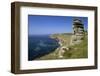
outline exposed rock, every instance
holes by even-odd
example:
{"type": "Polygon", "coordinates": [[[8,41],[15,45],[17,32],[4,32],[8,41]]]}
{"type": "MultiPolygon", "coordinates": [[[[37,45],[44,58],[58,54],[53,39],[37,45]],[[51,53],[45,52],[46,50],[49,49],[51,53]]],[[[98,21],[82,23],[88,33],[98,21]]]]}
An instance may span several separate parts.
{"type": "Polygon", "coordinates": [[[73,22],[73,33],[71,41],[70,45],[71,43],[71,45],[78,44],[84,39],[84,33],[85,35],[84,30],[84,25],[81,20],[77,19],[74,19],[73,22]]]}

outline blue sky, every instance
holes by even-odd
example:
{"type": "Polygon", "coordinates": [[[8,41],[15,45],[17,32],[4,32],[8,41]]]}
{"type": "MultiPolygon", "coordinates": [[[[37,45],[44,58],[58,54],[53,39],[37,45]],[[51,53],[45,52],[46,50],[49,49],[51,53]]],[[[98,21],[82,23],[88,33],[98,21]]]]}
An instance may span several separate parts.
{"type": "MultiPolygon", "coordinates": [[[[28,15],[28,31],[29,35],[35,35],[48,34],[63,33],[69,33],[73,32],[72,29],[73,18],[74,18],[76,17],[69,16],[51,16],[37,15],[28,15]]],[[[88,18],[86,17],[77,17],[77,18],[81,19],[84,24],[85,31],[87,29],[88,25],[88,18]]]]}

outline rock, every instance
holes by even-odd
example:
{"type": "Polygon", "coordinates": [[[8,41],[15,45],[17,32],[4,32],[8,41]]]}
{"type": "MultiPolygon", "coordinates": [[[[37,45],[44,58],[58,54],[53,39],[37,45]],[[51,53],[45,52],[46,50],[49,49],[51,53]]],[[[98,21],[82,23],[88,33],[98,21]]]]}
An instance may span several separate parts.
{"type": "Polygon", "coordinates": [[[62,46],[61,48],[60,46],[60,49],[58,53],[59,58],[62,58],[65,52],[70,50],[71,49],[66,46],[62,46]]]}
{"type": "Polygon", "coordinates": [[[63,58],[62,54],[61,56],[60,54],[59,58],[63,58]]]}
{"type": "Polygon", "coordinates": [[[84,30],[84,25],[80,19],[74,19],[73,22],[73,33],[71,41],[70,45],[71,43],[71,45],[78,44],[81,42],[82,42],[82,41],[84,38],[84,33],[85,35],[84,30]]]}

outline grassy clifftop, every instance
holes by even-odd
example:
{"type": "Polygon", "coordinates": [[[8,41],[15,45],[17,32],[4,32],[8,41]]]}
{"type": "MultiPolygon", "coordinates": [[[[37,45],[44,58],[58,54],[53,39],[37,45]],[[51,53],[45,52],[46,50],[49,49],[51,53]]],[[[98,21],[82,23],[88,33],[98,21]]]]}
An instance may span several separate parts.
{"type": "Polygon", "coordinates": [[[69,42],[70,44],[72,34],[70,33],[63,33],[61,34],[55,34],[51,35],[51,38],[58,39],[58,40],[62,45],[63,46],[69,46],[69,42]]]}
{"type": "Polygon", "coordinates": [[[39,60],[43,60],[54,59],[59,59],[59,55],[58,57],[59,53],[60,49],[61,50],[60,48],[64,46],[64,47],[69,48],[71,48],[69,50],[64,52],[63,55],[64,56],[60,59],[69,59],[82,58],[87,58],[88,54],[87,47],[88,46],[87,41],[87,34],[81,43],[73,45],[74,46],[70,46],[70,42],[71,40],[72,34],[64,33],[62,34],[54,34],[50,36],[51,38],[58,39],[60,44],[61,44],[61,46],[51,53],[46,55],[39,58],[39,60]]]}
{"type": "Polygon", "coordinates": [[[80,43],[69,47],[70,49],[70,50],[65,52],[64,54],[64,58],[87,58],[88,56],[88,42],[87,44],[88,40],[87,42],[87,36],[85,36],[84,40],[80,43]]]}

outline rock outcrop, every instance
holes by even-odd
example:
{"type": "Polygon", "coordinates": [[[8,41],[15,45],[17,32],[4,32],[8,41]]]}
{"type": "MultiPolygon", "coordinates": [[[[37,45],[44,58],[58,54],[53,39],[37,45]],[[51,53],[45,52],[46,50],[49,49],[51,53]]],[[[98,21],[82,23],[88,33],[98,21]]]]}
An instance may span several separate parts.
{"type": "Polygon", "coordinates": [[[84,33],[85,35],[84,30],[84,25],[80,19],[74,19],[73,22],[73,33],[71,41],[71,45],[78,44],[84,39],[84,33]]]}

